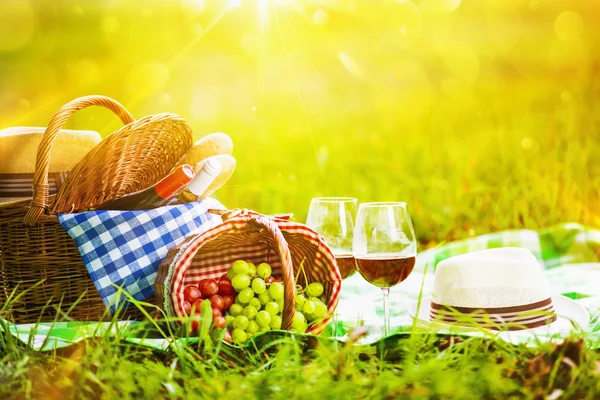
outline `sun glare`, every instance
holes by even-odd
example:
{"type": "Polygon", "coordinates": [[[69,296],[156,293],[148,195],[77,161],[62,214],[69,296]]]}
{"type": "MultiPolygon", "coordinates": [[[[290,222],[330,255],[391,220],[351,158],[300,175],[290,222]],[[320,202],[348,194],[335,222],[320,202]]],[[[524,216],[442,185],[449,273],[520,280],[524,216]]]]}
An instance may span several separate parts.
{"type": "Polygon", "coordinates": [[[258,0],[256,5],[257,23],[263,33],[265,31],[268,23],[269,7],[268,0],[258,0]]]}

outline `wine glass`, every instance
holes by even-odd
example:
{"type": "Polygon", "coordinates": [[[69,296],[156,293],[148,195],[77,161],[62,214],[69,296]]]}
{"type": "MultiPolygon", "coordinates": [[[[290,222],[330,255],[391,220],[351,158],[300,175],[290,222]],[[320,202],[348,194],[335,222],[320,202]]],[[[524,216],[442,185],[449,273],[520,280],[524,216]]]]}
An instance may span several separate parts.
{"type": "MultiPolygon", "coordinates": [[[[354,258],[352,255],[352,243],[354,232],[354,223],[358,207],[358,199],[347,197],[321,197],[312,199],[309,210],[306,225],[318,232],[324,238],[331,249],[339,268],[342,280],[352,275],[356,272],[356,266],[354,258]]],[[[334,313],[332,320],[332,336],[336,338],[338,321],[337,314],[334,313]]]]}
{"type": "Polygon", "coordinates": [[[366,281],[382,289],[383,295],[384,318],[383,333],[385,337],[390,334],[389,299],[389,291],[391,287],[405,280],[413,270],[416,259],[416,241],[413,226],[405,202],[375,202],[360,204],[355,226],[353,242],[353,253],[358,271],[366,281]]]}

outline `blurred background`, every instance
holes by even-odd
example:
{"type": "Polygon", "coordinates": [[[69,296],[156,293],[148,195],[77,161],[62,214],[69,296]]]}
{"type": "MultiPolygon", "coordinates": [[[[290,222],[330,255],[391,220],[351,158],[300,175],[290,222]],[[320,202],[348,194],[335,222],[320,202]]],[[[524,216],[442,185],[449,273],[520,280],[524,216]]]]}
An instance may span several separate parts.
{"type": "MultiPolygon", "coordinates": [[[[591,0],[111,0],[0,0],[0,126],[45,126],[58,107],[81,95],[101,94],[116,98],[137,117],[162,112],[176,112],[192,125],[195,140],[217,130],[231,135],[238,166],[233,178],[216,196],[228,207],[248,207],[265,213],[292,212],[303,222],[312,196],[355,196],[361,201],[407,200],[422,249],[440,242],[510,228],[539,228],[567,220],[600,227],[600,2],[591,0]]],[[[107,111],[93,108],[78,113],[67,123],[68,128],[98,130],[105,136],[119,128],[119,120],[107,111]]]]}

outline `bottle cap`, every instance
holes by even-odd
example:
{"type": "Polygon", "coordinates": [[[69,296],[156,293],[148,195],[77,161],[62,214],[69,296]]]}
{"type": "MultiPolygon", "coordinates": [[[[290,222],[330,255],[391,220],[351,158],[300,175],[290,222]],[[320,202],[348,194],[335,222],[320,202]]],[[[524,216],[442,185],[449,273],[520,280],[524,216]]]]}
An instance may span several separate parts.
{"type": "Polygon", "coordinates": [[[221,173],[222,167],[221,163],[217,160],[209,158],[202,162],[202,167],[201,167],[193,181],[187,185],[187,189],[197,197],[201,196],[220,173],[221,173]]]}
{"type": "Polygon", "coordinates": [[[204,162],[202,166],[202,170],[206,172],[208,174],[215,177],[219,175],[220,174],[222,170],[222,166],[220,162],[219,161],[215,159],[207,158],[205,162],[204,162]]]}
{"type": "Polygon", "coordinates": [[[194,170],[189,164],[184,164],[179,166],[170,174],[164,178],[155,185],[155,189],[157,193],[161,198],[168,199],[181,190],[187,184],[192,181],[195,175],[194,170]]]}

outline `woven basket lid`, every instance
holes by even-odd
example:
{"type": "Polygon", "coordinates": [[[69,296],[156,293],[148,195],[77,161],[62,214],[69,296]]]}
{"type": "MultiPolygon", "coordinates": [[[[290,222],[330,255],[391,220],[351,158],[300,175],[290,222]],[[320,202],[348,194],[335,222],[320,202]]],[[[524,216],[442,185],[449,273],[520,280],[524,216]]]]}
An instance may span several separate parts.
{"type": "Polygon", "coordinates": [[[32,226],[42,214],[53,214],[85,210],[103,203],[108,200],[149,187],[165,176],[192,145],[192,132],[185,120],[175,114],[165,113],[148,116],[135,121],[132,116],[121,104],[105,96],[86,96],[72,101],[60,108],[50,121],[38,149],[33,184],[34,193],[31,206],[25,218],[25,223],[32,226]],[[51,153],[58,133],[62,126],[75,112],[90,106],[103,106],[116,113],[125,125],[92,148],[72,169],[51,203],[48,197],[48,177],[51,153]]]}

